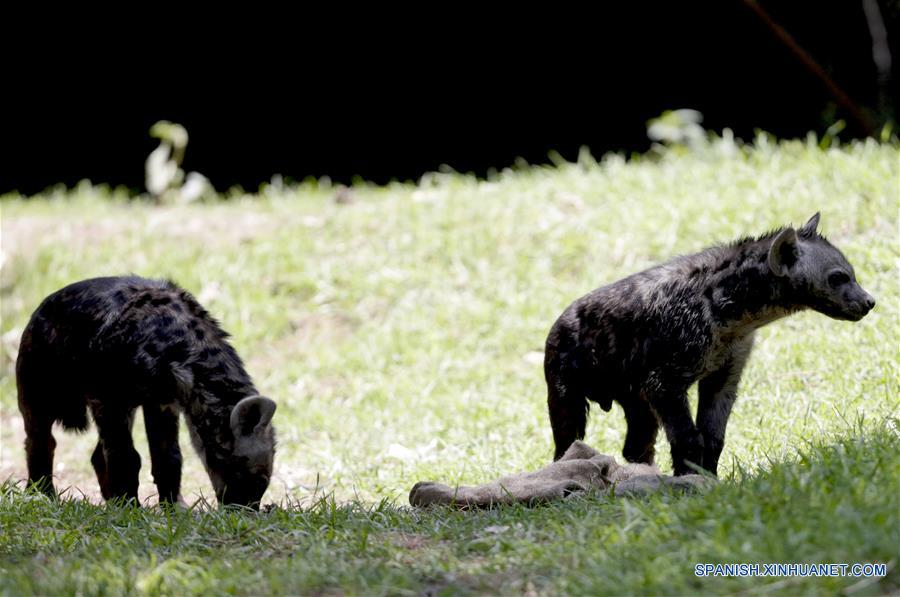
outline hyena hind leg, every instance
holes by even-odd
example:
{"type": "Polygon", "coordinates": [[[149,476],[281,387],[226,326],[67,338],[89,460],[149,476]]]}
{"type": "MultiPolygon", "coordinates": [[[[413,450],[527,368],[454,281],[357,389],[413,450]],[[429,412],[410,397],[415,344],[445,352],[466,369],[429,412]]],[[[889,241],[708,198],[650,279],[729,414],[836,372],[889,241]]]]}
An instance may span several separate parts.
{"type": "Polygon", "coordinates": [[[142,460],[134,447],[131,432],[134,416],[134,409],[127,411],[112,407],[104,407],[94,402],[92,409],[99,436],[98,446],[92,459],[97,473],[104,499],[123,498],[137,504],[138,500],[139,473],[142,460]],[[98,471],[98,463],[105,463],[105,476],[98,471]]]}
{"type": "Polygon", "coordinates": [[[26,459],[28,474],[28,487],[34,488],[54,498],[58,497],[52,480],[53,465],[56,442],[52,432],[53,420],[48,417],[35,415],[34,413],[24,413],[26,437],[25,443],[26,459]]]}
{"type": "Polygon", "coordinates": [[[637,463],[653,464],[655,459],[655,445],[659,428],[659,423],[657,418],[649,404],[643,397],[635,396],[622,403],[627,425],[626,437],[622,455],[628,462],[637,463]]]}
{"type": "Polygon", "coordinates": [[[657,416],[670,444],[674,475],[678,476],[695,473],[695,466],[703,467],[704,437],[698,429],[691,415],[687,395],[687,387],[670,377],[654,373],[649,377],[644,391],[650,405],[657,416]]]}
{"type": "Polygon", "coordinates": [[[548,373],[547,377],[548,391],[548,409],[555,444],[554,461],[560,459],[575,440],[580,440],[584,438],[589,409],[589,404],[579,384],[565,379],[561,376],[548,373]]]}
{"type": "Polygon", "coordinates": [[[25,424],[25,461],[28,467],[28,487],[33,487],[52,497],[56,497],[56,490],[53,486],[53,455],[56,450],[56,440],[53,436],[53,409],[47,406],[48,399],[52,394],[51,389],[46,387],[31,365],[34,361],[30,354],[23,349],[16,364],[16,384],[18,392],[19,411],[25,424]]]}
{"type": "Polygon", "coordinates": [[[33,351],[31,330],[27,327],[23,334],[16,366],[17,399],[18,407],[23,419],[26,438],[24,443],[28,473],[27,487],[37,489],[52,497],[57,496],[52,479],[53,466],[56,443],[51,430],[55,421],[53,400],[58,396],[38,365],[45,361],[33,351]]]}
{"type": "Polygon", "coordinates": [[[109,474],[106,459],[104,453],[102,441],[98,440],[91,457],[91,462],[95,472],[101,492],[102,497],[106,500],[112,499],[109,484],[109,474]]]}

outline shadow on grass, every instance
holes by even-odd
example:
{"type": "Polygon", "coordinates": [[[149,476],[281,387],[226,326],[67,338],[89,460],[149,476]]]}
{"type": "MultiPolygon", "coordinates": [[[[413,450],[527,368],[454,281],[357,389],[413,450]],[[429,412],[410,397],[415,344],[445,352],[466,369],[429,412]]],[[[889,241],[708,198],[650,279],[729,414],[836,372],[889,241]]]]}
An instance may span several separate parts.
{"type": "Polygon", "coordinates": [[[370,593],[438,591],[454,592],[664,593],[786,590],[888,592],[898,589],[900,435],[896,419],[876,424],[859,424],[847,433],[805,446],[794,461],[768,464],[758,471],[742,471],[702,495],[684,497],[665,493],[644,499],[576,497],[535,508],[516,505],[466,513],[441,506],[420,510],[389,502],[340,504],[325,496],[304,503],[284,502],[260,514],[216,509],[135,508],[124,505],[97,506],[76,498],[54,502],[6,482],[0,491],[0,593],[93,593],[106,591],[279,593],[338,589],[370,593]],[[886,563],[886,577],[697,577],[696,564],[886,563]]]}

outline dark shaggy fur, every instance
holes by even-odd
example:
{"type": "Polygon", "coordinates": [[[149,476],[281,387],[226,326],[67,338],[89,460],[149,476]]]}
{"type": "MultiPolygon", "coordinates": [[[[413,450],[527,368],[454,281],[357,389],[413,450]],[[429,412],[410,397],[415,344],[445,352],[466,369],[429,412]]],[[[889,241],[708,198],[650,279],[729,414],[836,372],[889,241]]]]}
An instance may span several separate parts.
{"type": "Polygon", "coordinates": [[[807,307],[837,319],[859,321],[874,305],[874,299],[857,284],[853,268],[839,250],[816,232],[818,213],[801,229],[783,228],[757,238],[748,238],[678,258],[596,290],[572,303],[553,325],[546,343],[545,364],[550,418],[555,442],[555,460],[561,457],[574,440],[583,438],[591,399],[607,412],[615,401],[622,405],[628,426],[623,455],[630,462],[653,463],[656,434],[661,423],[671,446],[675,475],[692,472],[689,461],[715,474],[740,376],[752,348],[755,329],[807,307]],[[696,424],[689,412],[687,390],[698,381],[699,403],[696,424]]]}
{"type": "Polygon", "coordinates": [[[137,498],[140,458],[132,443],[131,430],[136,407],[143,407],[154,478],[161,501],[179,501],[182,458],[178,442],[178,415],[184,412],[195,448],[202,458],[220,502],[247,505],[257,504],[268,486],[274,451],[274,431],[270,423],[276,403],[258,395],[238,355],[226,340],[228,335],[190,294],[171,282],[129,277],[109,277],[79,281],[52,294],[38,307],[23,333],[17,363],[18,404],[25,423],[29,483],[55,496],[51,478],[55,444],[51,426],[57,421],[68,429],[83,431],[88,427],[88,407],[98,428],[99,440],[91,458],[104,498],[137,498]]]}

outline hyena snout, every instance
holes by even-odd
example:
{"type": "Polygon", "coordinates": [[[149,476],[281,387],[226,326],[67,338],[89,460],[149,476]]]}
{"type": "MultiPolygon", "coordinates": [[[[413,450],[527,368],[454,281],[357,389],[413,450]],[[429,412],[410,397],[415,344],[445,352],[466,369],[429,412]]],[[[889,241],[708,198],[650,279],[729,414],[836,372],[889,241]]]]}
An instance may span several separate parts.
{"type": "Polygon", "coordinates": [[[859,321],[869,313],[875,305],[876,301],[868,292],[863,289],[852,274],[851,275],[842,269],[830,272],[820,283],[813,286],[812,293],[813,297],[812,306],[818,311],[835,319],[853,321],[859,321]]]}
{"type": "Polygon", "coordinates": [[[241,400],[232,410],[230,424],[234,439],[233,451],[230,455],[209,468],[210,476],[215,489],[217,498],[221,504],[243,506],[257,509],[271,479],[275,447],[275,433],[271,423],[276,407],[275,402],[263,396],[253,396],[241,400]]]}
{"type": "Polygon", "coordinates": [[[859,321],[869,313],[875,305],[875,299],[858,284],[853,284],[853,286],[846,291],[841,298],[841,310],[846,319],[853,321],[859,321]]]}
{"type": "Polygon", "coordinates": [[[262,474],[263,475],[231,475],[229,479],[224,479],[222,484],[216,491],[217,499],[221,504],[229,506],[240,506],[259,511],[261,499],[268,487],[270,476],[262,474]]]}
{"type": "Polygon", "coordinates": [[[861,302],[864,316],[875,306],[876,302],[873,296],[863,290],[862,292],[864,297],[861,302]]]}

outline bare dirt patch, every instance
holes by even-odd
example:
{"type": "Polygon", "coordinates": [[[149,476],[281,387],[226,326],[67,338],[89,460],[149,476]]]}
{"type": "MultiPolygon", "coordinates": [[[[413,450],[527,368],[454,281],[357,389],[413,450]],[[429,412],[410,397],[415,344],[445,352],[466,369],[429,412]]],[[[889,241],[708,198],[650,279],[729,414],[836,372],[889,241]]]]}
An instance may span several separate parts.
{"type": "MultiPolygon", "coordinates": [[[[86,499],[94,503],[102,503],[102,497],[89,459],[97,439],[96,432],[92,425],[85,433],[69,433],[58,427],[54,427],[54,436],[57,442],[54,464],[54,483],[61,495],[76,499],[86,499]]],[[[27,477],[24,450],[25,433],[21,416],[13,409],[4,408],[0,415],[0,482],[10,480],[24,484],[27,477]]],[[[215,499],[212,487],[199,459],[193,451],[186,432],[183,428],[180,442],[184,456],[182,494],[188,506],[204,500],[214,505],[215,499]]],[[[157,493],[150,471],[149,451],[144,433],[141,412],[139,408],[135,424],[135,446],[142,458],[139,491],[139,498],[142,504],[149,505],[157,503],[157,493]]],[[[290,471],[280,471],[278,466],[264,501],[280,502],[285,494],[285,484],[281,478],[290,471]]]]}

